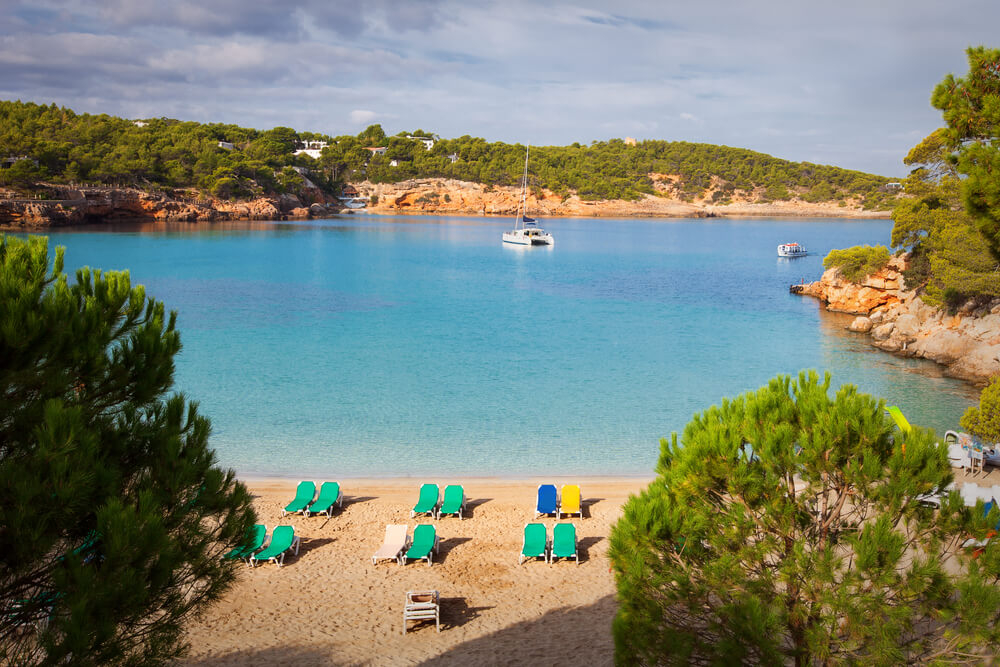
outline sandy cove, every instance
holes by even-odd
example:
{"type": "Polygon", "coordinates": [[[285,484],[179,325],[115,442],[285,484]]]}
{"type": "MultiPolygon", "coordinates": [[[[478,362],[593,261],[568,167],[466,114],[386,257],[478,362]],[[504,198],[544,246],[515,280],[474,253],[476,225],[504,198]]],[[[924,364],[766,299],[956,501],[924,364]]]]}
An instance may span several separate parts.
{"type": "MultiPolygon", "coordinates": [[[[294,497],[296,481],[249,480],[259,518],[271,530],[275,525],[290,524],[303,539],[298,557],[290,554],[281,568],[271,564],[241,568],[238,580],[227,596],[188,628],[192,651],[181,664],[193,666],[266,664],[283,665],[454,665],[477,664],[518,665],[531,661],[549,665],[611,665],[614,656],[610,626],[616,609],[614,581],[606,555],[609,532],[627,498],[649,484],[653,477],[514,481],[493,479],[435,480],[341,480],[345,505],[331,517],[280,516],[281,509],[294,497]],[[518,566],[524,524],[533,520],[537,485],[543,482],[580,484],[584,501],[584,518],[562,519],[576,524],[580,562],[528,562],[518,566]],[[372,566],[371,556],[381,544],[387,523],[414,525],[433,522],[442,543],[432,566],[412,561],[403,567],[389,561],[372,566]],[[464,484],[468,503],[466,518],[409,518],[422,481],[464,484]],[[412,630],[402,635],[402,611],[406,590],[438,589],[442,598],[440,634],[432,624],[409,622],[412,630]]],[[[546,524],[550,538],[555,518],[537,519],[546,524]]]]}
{"type": "MultiPolygon", "coordinates": [[[[614,661],[611,625],[617,606],[614,583],[607,557],[608,535],[628,496],[645,488],[653,478],[548,479],[543,482],[580,484],[585,503],[583,518],[564,519],[577,525],[579,566],[570,561],[518,563],[524,524],[532,521],[538,480],[438,479],[437,484],[464,483],[468,501],[467,518],[410,518],[409,511],[417,499],[420,481],[408,479],[376,480],[342,480],[345,504],[330,517],[280,516],[281,508],[293,498],[297,481],[248,480],[260,521],[270,529],[279,524],[291,524],[303,539],[299,555],[288,554],[283,568],[272,564],[240,568],[237,582],[224,598],[187,627],[192,652],[179,664],[189,667],[236,665],[519,665],[529,663],[552,665],[610,665],[614,661]],[[404,566],[385,561],[373,566],[370,558],[380,545],[388,523],[406,523],[411,531],[419,523],[434,523],[442,543],[433,565],[412,561],[404,566]],[[442,599],[440,634],[429,621],[408,622],[409,631],[403,636],[402,612],[406,590],[438,589],[442,599]]],[[[974,475],[954,470],[957,485],[973,482],[984,488],[1000,484],[1000,469],[991,467],[974,475]]],[[[542,518],[550,536],[556,519],[542,518]]]]}

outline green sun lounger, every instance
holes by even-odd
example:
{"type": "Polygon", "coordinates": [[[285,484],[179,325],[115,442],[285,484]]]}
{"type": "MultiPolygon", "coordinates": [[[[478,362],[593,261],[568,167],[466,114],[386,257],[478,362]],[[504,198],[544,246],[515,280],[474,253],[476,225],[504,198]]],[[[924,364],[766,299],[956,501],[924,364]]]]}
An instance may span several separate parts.
{"type": "Polygon", "coordinates": [[[303,481],[298,484],[295,498],[282,511],[282,516],[289,513],[304,512],[313,500],[316,493],[315,483],[311,481],[303,481]]]}
{"type": "Polygon", "coordinates": [[[317,498],[308,509],[304,510],[304,515],[308,517],[311,514],[320,514],[325,513],[328,517],[332,516],[333,506],[342,507],[342,502],[343,498],[339,483],[335,482],[324,482],[321,487],[317,498]]]}
{"type": "Polygon", "coordinates": [[[424,524],[415,526],[412,542],[410,548],[405,552],[401,558],[401,564],[405,564],[408,559],[425,559],[428,565],[432,565],[433,554],[438,551],[439,541],[436,531],[435,526],[428,524],[424,524]]]}
{"type": "Polygon", "coordinates": [[[579,559],[577,549],[575,524],[570,523],[557,523],[553,529],[553,534],[552,547],[550,557],[550,564],[554,558],[574,558],[579,565],[579,559]]]}
{"type": "Polygon", "coordinates": [[[449,485],[444,489],[443,500],[437,512],[437,518],[440,519],[441,515],[446,514],[457,515],[461,520],[466,503],[464,489],[461,485],[449,485]]]}
{"type": "Polygon", "coordinates": [[[523,563],[525,559],[534,558],[542,558],[548,561],[548,544],[547,533],[545,525],[540,523],[530,523],[525,525],[523,544],[521,553],[519,557],[519,564],[523,563]]]}
{"type": "Polygon", "coordinates": [[[266,537],[266,526],[262,524],[257,524],[251,528],[244,543],[223,556],[227,560],[243,559],[246,560],[256,551],[262,548],[266,537]]]}
{"type": "Polygon", "coordinates": [[[438,506],[439,494],[439,487],[435,484],[423,484],[420,489],[419,498],[417,503],[411,511],[411,518],[419,514],[427,514],[434,515],[438,506]]]}
{"type": "Polygon", "coordinates": [[[294,534],[294,530],[292,526],[283,525],[274,527],[270,541],[267,547],[258,553],[250,556],[249,561],[251,568],[261,561],[271,561],[276,563],[279,567],[283,565],[283,561],[287,552],[294,549],[296,556],[299,552],[300,538],[294,534]]]}

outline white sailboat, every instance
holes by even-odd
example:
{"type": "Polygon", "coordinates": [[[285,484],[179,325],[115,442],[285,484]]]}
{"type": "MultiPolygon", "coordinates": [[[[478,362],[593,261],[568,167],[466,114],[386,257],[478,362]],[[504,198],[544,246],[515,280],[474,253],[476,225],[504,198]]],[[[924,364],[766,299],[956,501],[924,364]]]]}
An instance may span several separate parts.
{"type": "Polygon", "coordinates": [[[518,207],[513,230],[503,232],[502,239],[504,243],[516,245],[554,245],[554,237],[538,226],[535,220],[525,215],[526,201],[527,170],[530,146],[526,150],[525,164],[522,185],[522,196],[518,207]]]}

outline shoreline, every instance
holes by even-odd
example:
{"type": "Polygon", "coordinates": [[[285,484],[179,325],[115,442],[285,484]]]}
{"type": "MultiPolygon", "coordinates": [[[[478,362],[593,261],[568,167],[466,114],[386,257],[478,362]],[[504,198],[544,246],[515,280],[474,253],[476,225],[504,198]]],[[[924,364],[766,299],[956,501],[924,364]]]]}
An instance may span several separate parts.
{"type": "Polygon", "coordinates": [[[510,477],[499,475],[456,475],[452,474],[412,476],[361,476],[339,475],[334,478],[305,475],[292,476],[282,473],[271,475],[261,473],[245,474],[237,474],[236,479],[248,486],[279,484],[296,484],[302,480],[348,481],[371,485],[398,486],[418,484],[427,481],[440,484],[466,484],[470,483],[495,484],[532,484],[553,483],[558,486],[562,484],[613,483],[652,482],[655,478],[655,474],[651,472],[633,474],[621,473],[602,475],[589,474],[575,476],[566,474],[547,476],[527,476],[514,474],[510,477]]]}
{"type": "MultiPolygon", "coordinates": [[[[357,214],[372,215],[422,215],[500,217],[512,216],[517,209],[518,194],[509,188],[488,188],[478,183],[431,179],[390,184],[355,183],[364,197],[376,203],[362,209],[350,209],[334,197],[315,189],[306,190],[301,197],[292,195],[270,196],[236,200],[180,197],[160,191],[109,187],[74,187],[44,183],[53,196],[48,199],[17,198],[9,195],[0,199],[0,229],[7,231],[24,231],[121,222],[167,222],[210,223],[226,221],[307,220],[357,214]]],[[[529,204],[532,214],[547,217],[596,218],[830,218],[868,220],[889,218],[890,211],[865,210],[855,203],[843,206],[833,201],[812,203],[799,200],[764,202],[751,198],[721,205],[708,199],[687,201],[663,194],[645,196],[637,200],[581,200],[576,194],[563,198],[547,191],[540,196],[530,195],[529,204]]]]}

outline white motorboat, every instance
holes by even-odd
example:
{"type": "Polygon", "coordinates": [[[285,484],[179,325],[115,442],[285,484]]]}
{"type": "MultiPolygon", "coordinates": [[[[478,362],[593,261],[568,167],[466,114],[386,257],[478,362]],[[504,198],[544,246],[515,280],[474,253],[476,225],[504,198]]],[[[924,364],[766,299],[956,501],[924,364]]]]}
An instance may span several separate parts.
{"type": "Polygon", "coordinates": [[[781,244],[777,246],[777,255],[780,257],[800,257],[808,255],[808,252],[804,246],[798,243],[791,243],[781,244]]]}
{"type": "Polygon", "coordinates": [[[503,232],[502,239],[504,243],[527,246],[542,245],[554,245],[554,238],[543,229],[537,226],[537,221],[525,215],[527,174],[529,148],[526,148],[526,154],[524,171],[522,183],[522,196],[518,207],[513,230],[503,232]]]}

